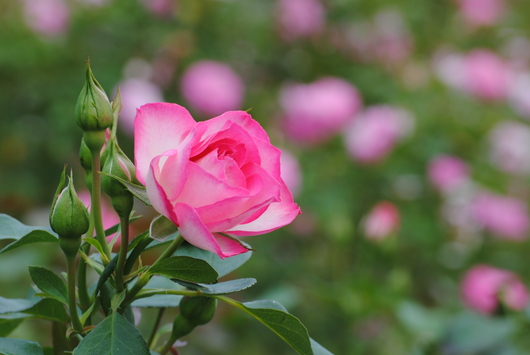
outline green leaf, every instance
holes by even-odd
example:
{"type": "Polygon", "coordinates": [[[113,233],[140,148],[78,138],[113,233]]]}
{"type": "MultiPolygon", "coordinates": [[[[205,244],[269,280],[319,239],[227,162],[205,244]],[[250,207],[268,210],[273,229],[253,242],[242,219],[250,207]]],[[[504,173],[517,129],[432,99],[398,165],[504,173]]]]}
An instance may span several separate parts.
{"type": "Polygon", "coordinates": [[[143,186],[134,184],[117,176],[110,174],[101,173],[101,174],[106,175],[118,181],[124,185],[132,194],[147,205],[151,206],[151,203],[146,192],[146,188],[143,186]]]}
{"type": "Polygon", "coordinates": [[[31,278],[38,288],[42,291],[48,296],[66,304],[68,304],[67,287],[65,282],[57,275],[52,271],[46,268],[37,266],[29,266],[29,270],[31,278]]]}
{"type": "Polygon", "coordinates": [[[40,299],[35,297],[31,299],[9,299],[0,297],[0,314],[12,313],[19,312],[26,310],[34,306],[40,299]]]}
{"type": "Polygon", "coordinates": [[[96,287],[94,295],[95,293],[96,297],[101,287],[108,279],[112,274],[116,268],[118,259],[118,255],[117,254],[105,268],[101,274],[96,287]]]}
{"type": "Polygon", "coordinates": [[[218,273],[220,278],[228,274],[242,265],[252,256],[252,250],[247,252],[223,259],[222,259],[216,254],[196,247],[188,243],[183,243],[176,252],[176,255],[187,256],[204,260],[210,264],[218,273]]]}
{"type": "Polygon", "coordinates": [[[122,316],[117,313],[113,313],[99,324],[85,337],[74,351],[74,355],[147,355],[151,354],[143,338],[136,328],[122,316]]]}
{"type": "Polygon", "coordinates": [[[64,323],[67,321],[68,317],[66,313],[65,308],[62,303],[54,299],[50,298],[46,298],[41,300],[33,306],[25,310],[21,311],[22,312],[30,315],[34,318],[40,318],[59,322],[64,323]]]}
{"type": "Polygon", "coordinates": [[[149,233],[150,237],[158,241],[163,241],[175,234],[175,238],[178,232],[178,228],[173,222],[163,215],[159,215],[159,216],[153,219],[150,225],[149,233]]]}
{"type": "Polygon", "coordinates": [[[0,250],[0,254],[13,250],[28,244],[44,242],[58,242],[58,237],[49,227],[33,227],[25,225],[8,215],[4,214],[0,214],[0,240],[15,240],[0,250]]]}
{"type": "Polygon", "coordinates": [[[0,354],[7,355],[43,355],[43,351],[41,347],[38,343],[31,341],[20,339],[0,338],[0,354]]]}
{"type": "Polygon", "coordinates": [[[17,328],[24,319],[28,317],[27,315],[20,313],[14,313],[12,314],[11,314],[0,316],[0,337],[2,337],[6,336],[12,332],[13,330],[17,328]]]}
{"type": "MultiPolygon", "coordinates": [[[[183,298],[183,296],[177,295],[155,295],[153,296],[136,300],[131,304],[133,307],[152,308],[163,308],[178,307],[181,299],[183,298]]],[[[154,275],[150,280],[143,290],[156,289],[184,290],[184,288],[168,279],[166,277],[154,275]]]]}
{"type": "Polygon", "coordinates": [[[177,281],[182,285],[190,289],[199,291],[206,295],[223,295],[238,292],[248,288],[252,286],[256,283],[256,279],[252,278],[243,278],[209,285],[205,284],[196,284],[177,281]]]}
{"type": "Polygon", "coordinates": [[[174,279],[195,283],[212,283],[216,281],[218,277],[217,273],[208,263],[203,260],[185,256],[175,256],[164,260],[150,268],[148,271],[151,274],[158,274],[167,276],[174,279]]]}
{"type": "Polygon", "coordinates": [[[310,339],[311,345],[313,352],[314,355],[333,355],[331,352],[326,349],[321,345],[311,338],[310,339]]]}

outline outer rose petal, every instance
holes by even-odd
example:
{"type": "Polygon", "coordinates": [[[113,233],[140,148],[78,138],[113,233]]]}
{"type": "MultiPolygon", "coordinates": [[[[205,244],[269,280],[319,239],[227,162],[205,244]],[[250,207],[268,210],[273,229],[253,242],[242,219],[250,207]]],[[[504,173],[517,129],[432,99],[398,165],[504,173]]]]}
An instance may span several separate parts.
{"type": "Polygon", "coordinates": [[[199,248],[213,252],[223,258],[247,252],[248,250],[236,241],[219,235],[213,235],[202,222],[196,211],[189,205],[182,203],[177,203],[174,208],[175,214],[179,216],[179,221],[183,221],[178,226],[182,237],[188,241],[191,244],[199,248]]]}
{"type": "Polygon", "coordinates": [[[267,142],[270,142],[270,139],[265,130],[261,126],[258,122],[252,119],[251,115],[244,111],[229,111],[221,115],[213,118],[203,122],[208,125],[208,129],[205,135],[210,135],[221,131],[223,127],[225,127],[226,122],[233,122],[240,126],[253,137],[258,138],[267,142]]]}
{"type": "Polygon", "coordinates": [[[168,103],[155,103],[144,105],[138,108],[134,124],[134,132],[135,146],[134,150],[136,171],[138,180],[145,185],[150,163],[157,156],[171,149],[177,148],[196,124],[197,124],[187,110],[179,105],[168,103]]]}

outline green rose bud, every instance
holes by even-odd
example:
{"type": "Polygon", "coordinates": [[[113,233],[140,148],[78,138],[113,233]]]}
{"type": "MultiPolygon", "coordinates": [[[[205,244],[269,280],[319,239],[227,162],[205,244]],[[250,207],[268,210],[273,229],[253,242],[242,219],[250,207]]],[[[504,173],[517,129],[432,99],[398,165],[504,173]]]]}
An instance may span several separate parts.
{"type": "Polygon", "coordinates": [[[87,232],[89,227],[89,217],[87,209],[77,195],[72,182],[72,175],[70,175],[67,185],[66,183],[65,170],[63,170],[58,188],[53,201],[50,216],[50,223],[51,227],[59,236],[60,245],[67,257],[76,255],[81,242],[81,236],[87,232]]]}
{"type": "Polygon", "coordinates": [[[85,141],[88,147],[92,151],[99,151],[105,142],[105,130],[111,126],[113,121],[113,110],[108,98],[100,84],[95,78],[91,70],[89,61],[87,61],[86,78],[83,88],[79,96],[75,110],[75,116],[77,124],[81,127],[84,132],[85,141]]]}
{"type": "Polygon", "coordinates": [[[215,298],[202,296],[196,297],[184,297],[181,301],[179,305],[180,310],[180,314],[192,324],[195,326],[199,325],[203,325],[211,321],[215,313],[217,304],[217,300],[215,298]]]}
{"type": "Polygon", "coordinates": [[[120,148],[114,139],[111,139],[108,144],[108,154],[102,171],[106,174],[102,175],[101,181],[102,185],[102,190],[111,197],[112,203],[114,208],[120,217],[127,217],[130,213],[132,209],[134,201],[133,196],[129,190],[119,181],[107,175],[112,175],[122,179],[133,183],[137,183],[135,169],[134,165],[120,148]]]}

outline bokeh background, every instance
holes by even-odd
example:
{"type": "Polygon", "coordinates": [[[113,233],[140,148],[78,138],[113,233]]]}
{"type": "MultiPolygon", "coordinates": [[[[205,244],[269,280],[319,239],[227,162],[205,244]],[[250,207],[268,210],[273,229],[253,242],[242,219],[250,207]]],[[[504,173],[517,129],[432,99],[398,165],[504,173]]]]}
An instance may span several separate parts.
{"type": "MultiPolygon", "coordinates": [[[[83,172],[77,160],[81,134],[72,115],[84,79],[85,61],[89,54],[94,73],[112,99],[119,85],[123,99],[119,136],[121,147],[132,157],[132,123],[136,108],[148,102],[169,101],[186,106],[198,121],[234,109],[248,110],[265,127],[273,142],[284,151],[282,173],[304,212],[291,225],[268,235],[245,238],[256,251],[251,259],[231,277],[257,277],[258,285],[234,296],[243,301],[272,297],[282,303],[308,327],[311,336],[335,354],[474,354],[517,355],[530,353],[529,246],[530,103],[530,2],[519,0],[0,0],[0,210],[32,225],[46,225],[49,206],[64,164],[73,167],[78,191],[83,189],[83,172]]],[[[238,311],[221,305],[215,320],[187,337],[181,354],[294,354],[292,350],[264,327],[238,311]]],[[[45,245],[14,251],[0,257],[0,296],[24,298],[30,285],[26,264],[49,265],[61,271],[62,259],[55,247],[45,245]]],[[[12,335],[49,343],[48,324],[24,322],[12,335]]],[[[138,210],[147,217],[135,223],[138,231],[147,227],[152,212],[139,205],[138,210]]],[[[141,322],[148,325],[155,313],[145,312],[141,322]]]]}

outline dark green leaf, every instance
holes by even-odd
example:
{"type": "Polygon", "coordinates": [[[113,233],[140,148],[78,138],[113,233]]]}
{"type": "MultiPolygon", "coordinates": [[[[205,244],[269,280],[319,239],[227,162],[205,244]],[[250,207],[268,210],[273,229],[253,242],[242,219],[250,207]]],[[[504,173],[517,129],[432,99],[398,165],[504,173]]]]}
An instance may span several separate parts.
{"type": "Polygon", "coordinates": [[[105,268],[101,274],[96,287],[95,292],[96,297],[101,287],[108,279],[114,271],[116,267],[118,259],[118,255],[117,254],[105,268]]]}
{"type": "Polygon", "coordinates": [[[122,316],[117,313],[113,313],[99,324],[85,337],[74,351],[74,355],[147,355],[151,354],[143,338],[136,328],[122,316]]]}
{"type": "Polygon", "coordinates": [[[137,185],[130,182],[114,175],[109,174],[101,173],[119,181],[121,183],[136,197],[147,205],[151,205],[150,201],[146,192],[146,188],[145,187],[141,185],[137,185]]]}
{"type": "MultiPolygon", "coordinates": [[[[183,296],[177,295],[155,295],[153,296],[136,300],[132,304],[133,307],[140,307],[147,308],[152,307],[161,308],[178,307],[181,300],[183,296]]],[[[154,275],[148,283],[143,290],[154,289],[184,290],[184,288],[168,279],[166,277],[154,275]]]]}
{"type": "Polygon", "coordinates": [[[256,283],[256,279],[252,278],[245,278],[243,279],[239,279],[227,281],[209,285],[207,284],[196,284],[177,281],[184,286],[190,289],[201,291],[201,293],[208,295],[223,295],[238,292],[248,288],[252,286],[256,283]]]}
{"type": "Polygon", "coordinates": [[[57,275],[52,271],[46,268],[37,266],[30,266],[29,270],[31,278],[38,288],[48,296],[64,303],[68,305],[67,287],[64,281],[57,275]]]}
{"type": "Polygon", "coordinates": [[[160,215],[152,220],[149,231],[150,237],[158,241],[163,241],[174,235],[178,234],[178,229],[176,225],[170,220],[166,216],[160,215]]]}
{"type": "Polygon", "coordinates": [[[0,354],[7,355],[43,355],[43,351],[41,347],[38,343],[31,341],[20,339],[0,338],[0,354]]]}
{"type": "Polygon", "coordinates": [[[40,301],[33,306],[28,309],[21,311],[22,312],[30,315],[35,318],[40,318],[60,322],[65,323],[68,317],[67,316],[64,305],[60,302],[54,299],[49,298],[45,298],[40,301]]]}
{"type": "Polygon", "coordinates": [[[34,306],[37,302],[41,300],[40,298],[33,298],[29,300],[27,299],[9,299],[0,297],[0,314],[12,313],[19,312],[26,310],[34,306]]]}
{"type": "Polygon", "coordinates": [[[5,214],[0,214],[0,240],[4,239],[9,240],[16,240],[0,250],[0,254],[13,250],[25,245],[30,244],[44,242],[58,242],[58,238],[51,228],[43,227],[35,227],[27,226],[12,217],[5,214]]]}
{"type": "Polygon", "coordinates": [[[217,273],[208,263],[203,260],[193,258],[185,256],[176,256],[164,260],[149,269],[149,273],[154,274],[159,274],[164,275],[170,278],[195,283],[212,283],[216,281],[218,277],[217,273]]]}
{"type": "Polygon", "coordinates": [[[27,315],[20,313],[12,313],[14,314],[9,314],[1,316],[0,317],[0,337],[2,337],[6,336],[12,332],[13,330],[17,328],[24,319],[28,317],[27,315]]]}
{"type": "Polygon", "coordinates": [[[216,254],[196,247],[188,243],[183,243],[176,252],[176,255],[188,256],[204,260],[210,264],[218,273],[220,278],[224,276],[241,266],[252,256],[252,250],[247,252],[223,259],[222,259],[216,254]]]}

